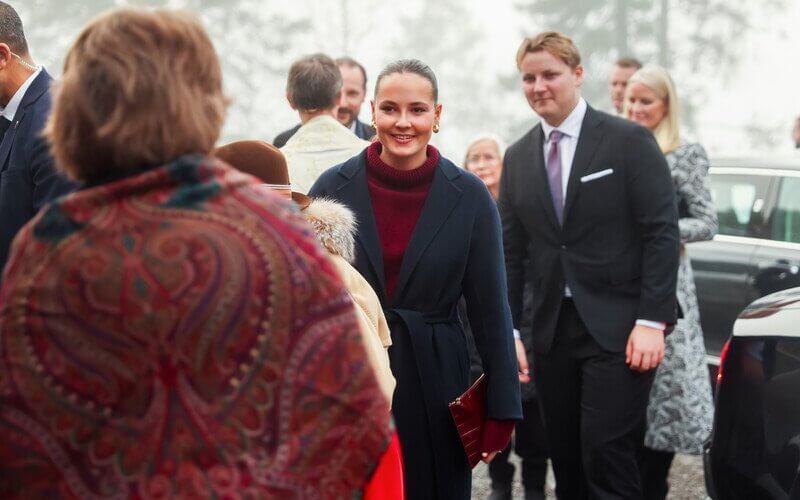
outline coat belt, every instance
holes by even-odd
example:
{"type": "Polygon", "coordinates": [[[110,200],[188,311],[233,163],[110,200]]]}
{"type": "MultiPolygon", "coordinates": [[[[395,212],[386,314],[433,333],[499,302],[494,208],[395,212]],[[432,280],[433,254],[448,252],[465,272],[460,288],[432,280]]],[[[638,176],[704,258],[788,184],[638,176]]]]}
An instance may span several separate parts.
{"type": "Polygon", "coordinates": [[[444,311],[422,312],[410,309],[398,308],[384,309],[384,313],[390,325],[400,322],[405,323],[406,327],[410,330],[429,325],[445,323],[458,323],[458,318],[457,309],[454,308],[449,311],[444,311]]]}

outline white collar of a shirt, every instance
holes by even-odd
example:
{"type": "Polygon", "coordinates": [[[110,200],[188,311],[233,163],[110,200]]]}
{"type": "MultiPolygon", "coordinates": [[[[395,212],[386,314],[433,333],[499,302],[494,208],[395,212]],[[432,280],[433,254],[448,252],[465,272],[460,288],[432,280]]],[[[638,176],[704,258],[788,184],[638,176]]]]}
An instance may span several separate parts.
{"type": "Polygon", "coordinates": [[[358,118],[355,118],[352,122],[349,128],[353,133],[356,133],[356,130],[358,118]]]}
{"type": "Polygon", "coordinates": [[[42,67],[40,67],[31,75],[30,75],[14,94],[0,114],[2,116],[9,120],[9,122],[13,122],[14,118],[26,92],[36,78],[42,71],[42,67]]]}
{"type": "Polygon", "coordinates": [[[574,138],[579,137],[582,124],[588,107],[586,102],[581,96],[576,105],[567,117],[558,127],[554,127],[543,120],[541,122],[545,137],[545,141],[548,141],[553,130],[557,129],[565,135],[574,138]]]}

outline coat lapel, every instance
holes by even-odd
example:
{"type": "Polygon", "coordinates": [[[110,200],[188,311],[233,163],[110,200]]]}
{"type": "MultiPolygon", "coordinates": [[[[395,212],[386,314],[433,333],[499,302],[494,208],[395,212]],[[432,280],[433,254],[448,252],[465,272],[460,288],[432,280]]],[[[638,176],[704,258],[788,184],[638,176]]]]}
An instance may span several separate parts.
{"type": "Polygon", "coordinates": [[[598,127],[603,120],[601,115],[592,108],[588,106],[585,114],[568,181],[567,190],[564,208],[564,221],[566,223],[570,208],[574,201],[580,186],[580,178],[586,173],[589,168],[596,149],[602,138],[602,127],[598,127]]]}
{"type": "Polygon", "coordinates": [[[348,200],[348,207],[355,213],[357,224],[356,239],[362,247],[379,281],[380,287],[380,293],[383,303],[386,298],[384,268],[381,248],[366,178],[366,155],[362,154],[357,162],[343,165],[342,174],[349,179],[337,189],[337,199],[348,200]]]}
{"type": "Polygon", "coordinates": [[[432,184],[418,221],[413,231],[411,239],[404,254],[392,303],[396,303],[396,298],[401,297],[417,263],[451,213],[458,203],[462,195],[462,191],[452,183],[452,180],[461,175],[459,169],[445,160],[441,160],[436,170],[432,184]]]}
{"type": "Polygon", "coordinates": [[[530,177],[536,197],[542,204],[547,218],[556,230],[560,229],[549,187],[549,183],[544,158],[543,148],[544,134],[540,123],[531,130],[524,157],[531,159],[530,177]]]}
{"type": "Polygon", "coordinates": [[[23,112],[20,108],[17,112],[15,116],[14,122],[9,125],[0,143],[0,173],[4,172],[8,167],[8,159],[15,136],[17,128],[16,125],[23,114],[23,112]]]}
{"type": "Polygon", "coordinates": [[[48,89],[50,84],[51,78],[43,68],[39,75],[33,81],[26,91],[14,117],[14,121],[10,125],[6,131],[0,143],[0,172],[5,171],[8,167],[8,159],[15,137],[17,128],[26,113],[26,108],[39,99],[48,89]]]}

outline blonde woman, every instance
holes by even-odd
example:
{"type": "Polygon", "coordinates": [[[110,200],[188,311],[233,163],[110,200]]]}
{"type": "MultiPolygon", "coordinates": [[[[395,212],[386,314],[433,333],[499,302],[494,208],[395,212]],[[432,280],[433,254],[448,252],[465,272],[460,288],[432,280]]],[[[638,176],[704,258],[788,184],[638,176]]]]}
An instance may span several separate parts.
{"type": "MultiPolygon", "coordinates": [[[[692,271],[689,259],[682,250],[678,275],[677,298],[684,316],[678,321],[672,334],[666,337],[665,354],[653,384],[647,414],[647,430],[641,469],[644,498],[665,498],[668,490],[667,477],[674,453],[699,454],[712,428],[713,404],[705,360],[705,350],[692,271]]],[[[659,66],[646,66],[635,73],[628,82],[624,107],[625,116],[652,131],[669,164],[679,206],[679,224],[681,244],[711,239],[717,231],[718,223],[710,195],[708,174],[709,158],[700,144],[681,141],[679,122],[679,100],[672,80],[667,71],[659,66]]]]}

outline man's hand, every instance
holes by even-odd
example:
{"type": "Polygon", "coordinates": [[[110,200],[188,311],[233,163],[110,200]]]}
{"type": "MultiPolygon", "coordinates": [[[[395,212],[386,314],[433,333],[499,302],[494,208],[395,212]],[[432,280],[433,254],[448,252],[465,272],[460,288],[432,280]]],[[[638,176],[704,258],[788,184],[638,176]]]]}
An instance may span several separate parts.
{"type": "Polygon", "coordinates": [[[523,343],[520,339],[515,339],[515,347],[517,359],[519,367],[518,375],[520,383],[529,383],[531,379],[529,373],[529,367],[525,350],[523,343]]]}
{"type": "Polygon", "coordinates": [[[643,372],[656,368],[663,358],[664,354],[664,335],[661,330],[640,325],[635,325],[629,337],[626,348],[626,362],[632,370],[643,372]]]}

